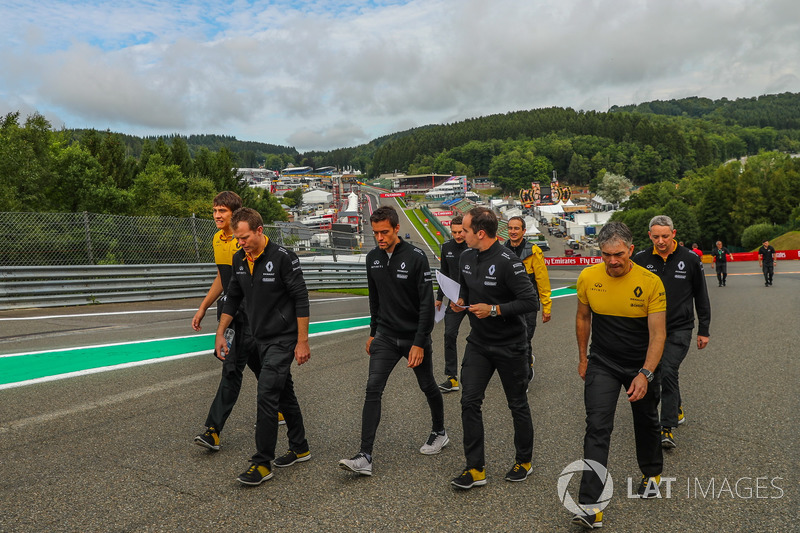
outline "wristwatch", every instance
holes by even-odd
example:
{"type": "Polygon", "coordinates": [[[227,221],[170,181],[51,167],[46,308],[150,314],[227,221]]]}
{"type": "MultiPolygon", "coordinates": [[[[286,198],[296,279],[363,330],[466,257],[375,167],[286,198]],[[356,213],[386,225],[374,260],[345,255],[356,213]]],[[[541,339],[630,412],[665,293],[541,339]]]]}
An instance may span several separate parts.
{"type": "Polygon", "coordinates": [[[490,316],[492,317],[496,317],[497,315],[497,306],[495,305],[491,305],[490,312],[490,316]]]}
{"type": "Polygon", "coordinates": [[[644,375],[648,382],[652,382],[653,378],[654,378],[654,374],[648,370],[644,368],[641,368],[638,372],[644,375]]]}

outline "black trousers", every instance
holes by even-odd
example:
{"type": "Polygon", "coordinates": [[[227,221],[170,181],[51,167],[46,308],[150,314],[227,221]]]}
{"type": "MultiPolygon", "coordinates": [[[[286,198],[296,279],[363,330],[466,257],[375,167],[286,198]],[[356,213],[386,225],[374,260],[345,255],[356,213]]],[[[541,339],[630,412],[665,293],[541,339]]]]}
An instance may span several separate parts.
{"type": "Polygon", "coordinates": [[[727,262],[716,262],[716,273],[719,284],[724,284],[726,280],[727,276],[727,262]]]}
{"type": "MultiPolygon", "coordinates": [[[[615,412],[621,388],[627,390],[640,367],[633,369],[610,368],[590,356],[585,380],[584,397],[586,412],[586,431],[584,441],[584,459],[593,460],[607,468],[610,442],[613,429],[615,412]]],[[[637,460],[642,474],[648,477],[660,475],[663,468],[663,454],[661,445],[658,406],[660,393],[659,378],[660,370],[656,370],[656,378],[649,385],[646,395],[641,399],[630,404],[633,416],[637,460]]],[[[603,486],[602,480],[592,471],[584,470],[580,486],[579,503],[587,505],[596,504],[602,492],[603,486]]]]}
{"type": "Polygon", "coordinates": [[[535,333],[537,323],[538,311],[536,311],[524,314],[526,328],[527,350],[529,365],[528,380],[530,381],[533,377],[533,369],[534,359],[532,351],[532,339],[535,333]]]}
{"type": "Polygon", "coordinates": [[[236,332],[228,354],[222,364],[222,374],[217,391],[208,413],[205,425],[216,429],[220,434],[239,396],[243,377],[244,368],[248,365],[258,380],[261,367],[258,350],[250,333],[246,320],[240,312],[235,317],[230,327],[236,332]]]}
{"type": "Polygon", "coordinates": [[[661,426],[673,428],[678,425],[678,409],[682,403],[679,385],[679,368],[690,348],[692,337],[692,329],[684,329],[676,331],[669,332],[666,339],[660,364],[661,394],[661,413],[660,422],[661,426]]]}
{"type": "Polygon", "coordinates": [[[514,427],[515,461],[522,463],[530,462],[532,457],[534,433],[527,394],[529,365],[527,358],[527,349],[524,343],[501,346],[479,346],[468,340],[462,365],[462,395],[461,400],[464,449],[467,469],[483,469],[485,464],[484,437],[484,427],[482,413],[482,404],[488,384],[495,371],[499,375],[512,416],[514,427]]]}
{"type": "Polygon", "coordinates": [[[257,343],[262,365],[258,383],[257,408],[257,420],[255,436],[256,452],[251,459],[252,463],[268,466],[274,460],[278,429],[278,410],[282,412],[286,421],[289,449],[299,454],[310,450],[306,439],[302,414],[294,389],[290,368],[294,358],[296,339],[291,341],[277,341],[265,344],[257,343]]]}
{"type": "Polygon", "coordinates": [[[444,371],[446,376],[458,378],[458,364],[457,341],[460,326],[467,312],[455,312],[448,308],[445,314],[444,320],[445,324],[444,341],[444,354],[445,364],[444,371]]]}
{"type": "MultiPolygon", "coordinates": [[[[369,373],[362,415],[362,426],[360,451],[371,455],[378,425],[380,421],[382,396],[389,376],[400,359],[407,358],[413,343],[412,339],[398,339],[378,332],[370,345],[369,373]]],[[[433,373],[431,340],[428,339],[422,362],[417,367],[413,368],[419,387],[425,395],[431,412],[432,431],[440,431],[444,429],[444,408],[442,395],[435,381],[433,373]]]]}
{"type": "Polygon", "coordinates": [[[774,264],[769,264],[764,263],[762,269],[764,275],[765,283],[772,284],[774,273],[774,264]]]}

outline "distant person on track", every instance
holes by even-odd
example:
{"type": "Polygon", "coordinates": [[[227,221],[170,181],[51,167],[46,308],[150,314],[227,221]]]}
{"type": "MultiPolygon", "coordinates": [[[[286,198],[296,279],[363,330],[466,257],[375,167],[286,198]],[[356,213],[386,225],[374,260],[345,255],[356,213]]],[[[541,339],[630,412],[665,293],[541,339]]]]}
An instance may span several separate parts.
{"type": "MultiPolygon", "coordinates": [[[[445,325],[444,338],[444,358],[445,362],[444,371],[447,378],[439,387],[441,391],[445,393],[459,390],[457,339],[460,326],[466,314],[454,312],[449,306],[445,312],[444,321],[445,325]]],[[[468,248],[464,238],[463,229],[463,220],[462,216],[456,216],[451,221],[450,229],[452,238],[441,245],[441,273],[451,279],[458,281],[459,273],[459,262],[461,254],[468,248]]],[[[435,304],[438,311],[443,303],[444,294],[440,287],[438,290],[435,304]]]]}
{"type": "Polygon", "coordinates": [[[466,242],[470,249],[462,254],[459,266],[460,298],[450,306],[456,312],[468,312],[471,328],[462,364],[462,395],[461,399],[464,453],[466,465],[461,474],[450,482],[454,487],[465,490],[486,484],[484,429],[482,406],[488,384],[496,371],[499,376],[513,420],[515,455],[514,464],[504,478],[511,482],[523,482],[530,474],[534,440],[534,431],[527,394],[529,370],[526,330],[524,315],[537,307],[536,295],[525,266],[515,254],[500,244],[497,238],[498,217],[490,210],[482,207],[472,208],[464,217],[463,225],[466,242]]]}
{"type": "Polygon", "coordinates": [[[703,254],[702,250],[699,248],[697,243],[694,243],[693,242],[691,251],[695,253],[698,257],[702,258],[703,254]]]}
{"type": "Polygon", "coordinates": [[[712,269],[716,269],[716,273],[718,281],[718,286],[721,287],[726,286],[727,272],[727,267],[728,257],[732,261],[733,257],[727,248],[724,248],[721,241],[716,241],[716,248],[712,250],[713,261],[712,265],[712,269]]]}
{"type": "MultiPolygon", "coordinates": [[[[258,353],[249,331],[247,318],[244,312],[237,310],[229,327],[235,332],[229,354],[224,356],[215,351],[215,356],[222,360],[222,373],[219,385],[206,419],[206,431],[194,437],[194,443],[213,451],[220,450],[220,434],[239,396],[245,366],[249,366],[258,380],[260,369],[258,353]]],[[[201,331],[201,323],[209,307],[217,301],[217,319],[220,317],[231,277],[233,256],[240,248],[231,228],[231,219],[235,211],[242,207],[242,200],[236,193],[229,191],[222,191],[213,199],[213,218],[218,230],[214,236],[212,243],[217,271],[216,276],[193,318],[191,325],[195,331],[201,331]]]]}
{"type": "MultiPolygon", "coordinates": [[[[611,437],[620,388],[626,391],[632,409],[637,461],[643,476],[636,493],[641,498],[655,497],[663,467],[663,458],[658,411],[659,396],[658,369],[666,336],[666,298],[663,284],[659,277],[631,261],[633,236],[627,226],[620,222],[609,222],[598,232],[597,239],[603,262],[584,269],[578,277],[576,331],[579,354],[578,374],[584,381],[584,401],[586,413],[586,428],[584,440],[584,460],[591,460],[607,468],[611,437]]],[[[602,527],[603,511],[598,506],[605,482],[595,471],[584,470],[580,485],[579,502],[582,512],[572,517],[572,522],[587,529],[602,527]]]]}
{"type": "Polygon", "coordinates": [[[242,303],[261,362],[257,393],[256,453],[251,457],[251,466],[236,478],[241,484],[255,486],[273,477],[272,466],[285,467],[311,459],[300,407],[295,394],[290,365],[294,359],[300,366],[311,358],[308,340],[309,314],[309,298],[298,257],[292,252],[274,243],[264,235],[261,215],[253,209],[241,208],[234,213],[231,224],[241,248],[233,257],[233,271],[215,342],[218,354],[229,353],[224,333],[242,303]],[[275,457],[279,410],[284,414],[288,430],[289,452],[279,457],[275,457]]]}
{"type": "Polygon", "coordinates": [[[685,421],[679,383],[679,369],[690,348],[696,311],[698,322],[697,347],[700,351],[708,345],[711,310],[702,264],[696,254],[676,244],[674,238],[677,232],[670,217],[660,215],[652,218],[649,224],[649,237],[653,243],[653,248],[640,251],[633,258],[634,262],[660,277],[665,288],[667,304],[667,336],[660,365],[661,389],[661,440],[663,449],[671,449],[676,447],[673,429],[685,421]]]}
{"type": "Polygon", "coordinates": [[[765,286],[772,286],[774,273],[775,255],[776,251],[775,248],[770,245],[768,240],[764,240],[762,247],[758,249],[759,265],[762,269],[765,281],[765,286]]]}
{"type": "Polygon", "coordinates": [[[535,361],[532,348],[532,339],[535,333],[539,306],[542,310],[542,322],[547,323],[551,318],[551,287],[549,277],[542,250],[536,244],[530,243],[524,238],[526,227],[524,219],[520,216],[513,216],[508,221],[508,232],[509,238],[504,245],[513,251],[522,261],[530,277],[537,296],[537,309],[525,314],[527,343],[528,347],[528,358],[530,366],[529,381],[533,378],[534,374],[533,366],[535,361]]]}
{"type": "Polygon", "coordinates": [[[375,437],[380,420],[382,395],[390,374],[401,359],[408,359],[407,367],[413,369],[420,389],[426,396],[431,415],[431,432],[419,451],[426,455],[437,454],[450,442],[444,424],[444,407],[442,394],[435,381],[433,371],[431,333],[434,325],[434,301],[432,277],[427,257],[422,250],[406,242],[399,235],[400,227],[398,213],[392,206],[382,206],[374,211],[369,220],[378,246],[367,254],[367,274],[371,320],[369,337],[366,343],[366,351],[369,356],[369,371],[362,414],[360,451],[352,458],[339,460],[338,467],[369,477],[373,472],[373,450],[375,437]]]}

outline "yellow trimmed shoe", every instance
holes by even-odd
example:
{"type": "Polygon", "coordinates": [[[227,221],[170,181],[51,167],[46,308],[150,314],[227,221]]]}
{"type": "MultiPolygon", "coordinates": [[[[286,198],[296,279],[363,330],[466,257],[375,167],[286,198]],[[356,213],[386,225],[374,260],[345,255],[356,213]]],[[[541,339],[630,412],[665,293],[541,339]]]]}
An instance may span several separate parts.
{"type": "Polygon", "coordinates": [[[513,482],[520,482],[526,480],[532,471],[531,462],[525,463],[516,463],[509,472],[505,475],[505,480],[513,482]]]}
{"type": "Polygon", "coordinates": [[[279,412],[278,415],[278,424],[281,425],[285,425],[286,423],[284,416],[282,412],[279,412]]]}
{"type": "Polygon", "coordinates": [[[237,477],[237,480],[242,484],[250,486],[256,486],[273,477],[273,474],[267,466],[261,465],[251,464],[248,470],[237,477]]]}
{"type": "Polygon", "coordinates": [[[218,451],[220,448],[220,440],[219,435],[214,427],[209,427],[204,433],[196,436],[193,441],[197,445],[201,446],[213,451],[218,451]]]}
{"type": "Polygon", "coordinates": [[[311,459],[310,451],[303,452],[298,454],[291,450],[290,449],[287,453],[277,458],[273,462],[274,467],[287,467],[292,465],[298,462],[303,462],[307,461],[311,459]]]}
{"type": "Polygon", "coordinates": [[[467,469],[459,476],[451,481],[452,485],[460,489],[470,489],[475,486],[481,486],[487,484],[485,469],[479,469],[467,469]]]}
{"type": "Polygon", "coordinates": [[[649,477],[643,475],[637,491],[638,496],[643,499],[656,498],[660,496],[660,489],[661,475],[649,477]]]}
{"type": "Polygon", "coordinates": [[[678,425],[680,425],[684,424],[686,420],[684,412],[684,411],[681,405],[680,407],[679,405],[677,421],[678,419],[678,425]]]}
{"type": "Polygon", "coordinates": [[[602,518],[603,520],[603,512],[593,508],[594,514],[587,515],[575,514],[571,521],[574,524],[579,525],[585,529],[601,528],[603,525],[602,518]]]}
{"type": "Polygon", "coordinates": [[[451,376],[441,384],[439,385],[439,389],[443,392],[449,392],[456,391],[460,390],[459,382],[456,378],[451,376]]]}

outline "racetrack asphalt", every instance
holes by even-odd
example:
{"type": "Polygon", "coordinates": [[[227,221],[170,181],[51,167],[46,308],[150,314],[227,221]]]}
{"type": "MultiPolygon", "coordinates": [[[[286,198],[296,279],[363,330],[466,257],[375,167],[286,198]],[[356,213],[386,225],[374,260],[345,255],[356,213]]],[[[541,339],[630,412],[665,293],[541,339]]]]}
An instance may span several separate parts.
{"type": "MultiPolygon", "coordinates": [[[[446,424],[452,443],[436,456],[418,453],[430,429],[428,406],[410,370],[398,364],[385,391],[382,418],[376,439],[374,477],[360,477],[336,468],[337,461],[358,451],[361,411],[367,374],[366,329],[312,338],[312,360],[292,372],[304,416],[313,459],[275,472],[274,478],[255,488],[242,487],[234,478],[246,469],[254,447],[255,380],[246,373],[240,399],[222,434],[222,450],[213,454],[191,443],[202,425],[219,379],[219,362],[208,355],[0,391],[0,435],[5,446],[0,459],[0,531],[278,531],[293,532],[384,531],[580,531],[558,498],[557,483],[563,468],[582,456],[584,415],[574,331],[575,298],[555,299],[552,322],[538,325],[534,345],[536,375],[529,393],[536,435],[532,475],[522,484],[502,480],[514,459],[512,423],[498,379],[491,381],[484,406],[488,485],[460,492],[448,484],[463,468],[459,392],[444,395],[446,424]]],[[[628,477],[638,484],[630,411],[621,393],[608,468],[616,486],[604,519],[606,531],[800,531],[799,393],[800,276],[796,262],[780,263],[774,287],[765,287],[755,264],[731,266],[727,287],[718,288],[713,277],[707,277],[712,303],[711,343],[704,351],[691,349],[680,374],[687,422],[674,432],[679,447],[665,454],[665,476],[675,478],[670,498],[643,500],[626,498],[628,477]]],[[[433,331],[436,380],[442,380],[442,324],[433,331]]],[[[22,325],[2,321],[4,344],[11,342],[17,352],[22,325]]],[[[49,323],[49,339],[72,340],[75,336],[49,323]]],[[[287,446],[284,428],[279,433],[277,453],[287,446]]],[[[460,350],[469,325],[461,326],[460,350]]],[[[577,492],[577,475],[568,489],[577,492]]],[[[124,328],[111,335],[126,336],[124,328]]]]}

